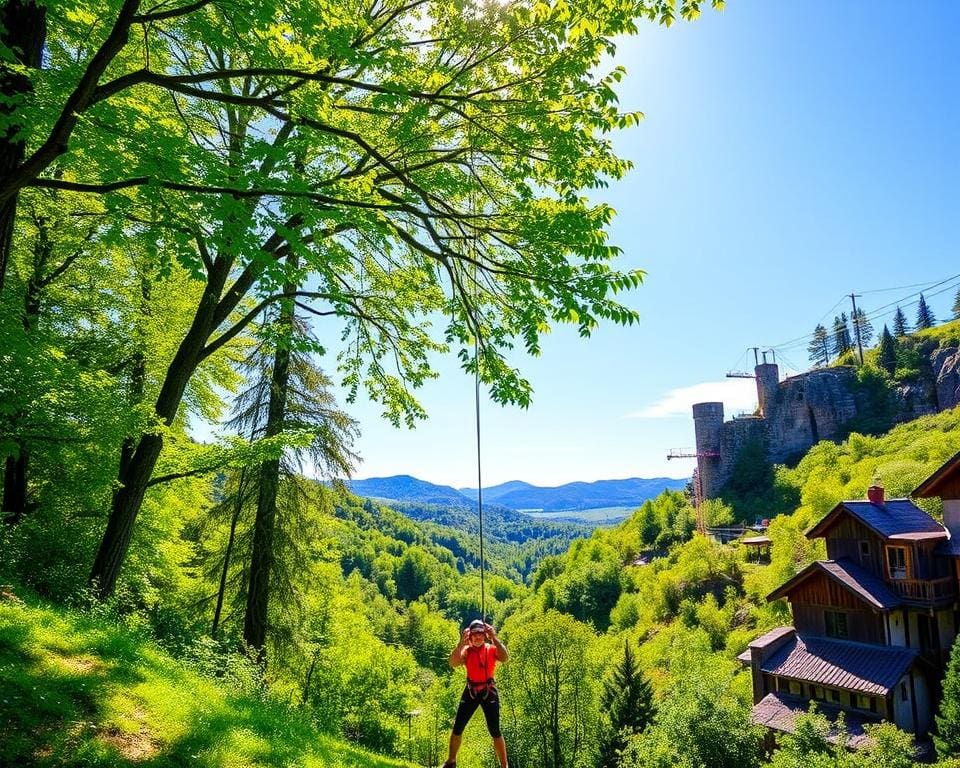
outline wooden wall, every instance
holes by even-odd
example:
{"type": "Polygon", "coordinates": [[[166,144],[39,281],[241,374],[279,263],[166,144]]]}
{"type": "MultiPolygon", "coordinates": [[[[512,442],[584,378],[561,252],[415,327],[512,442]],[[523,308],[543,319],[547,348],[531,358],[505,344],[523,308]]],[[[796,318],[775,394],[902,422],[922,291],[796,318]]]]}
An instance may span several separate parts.
{"type": "Polygon", "coordinates": [[[826,638],[825,610],[835,610],[847,614],[848,640],[886,645],[887,641],[883,616],[825,574],[817,574],[805,580],[789,593],[795,628],[799,634],[807,633],[826,638]]]}
{"type": "Polygon", "coordinates": [[[884,551],[882,539],[849,514],[842,514],[834,525],[828,530],[825,538],[828,559],[835,559],[847,558],[880,577],[884,575],[883,564],[884,551]],[[869,547],[869,554],[866,558],[861,555],[861,544],[865,540],[869,547]]]}

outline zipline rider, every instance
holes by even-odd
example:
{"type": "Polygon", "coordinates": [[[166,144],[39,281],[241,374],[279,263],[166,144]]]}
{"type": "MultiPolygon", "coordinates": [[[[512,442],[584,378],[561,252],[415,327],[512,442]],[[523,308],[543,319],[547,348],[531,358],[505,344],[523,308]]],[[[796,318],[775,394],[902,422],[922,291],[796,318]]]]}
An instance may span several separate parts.
{"type": "Polygon", "coordinates": [[[468,722],[478,707],[482,708],[488,730],[493,741],[493,746],[502,768],[507,768],[506,744],[500,730],[500,701],[494,677],[496,663],[509,661],[509,653],[491,625],[477,619],[464,629],[460,641],[448,657],[451,668],[466,666],[467,683],[460,700],[450,738],[448,758],[443,768],[453,768],[456,764],[456,757],[461,745],[462,735],[468,722]]]}

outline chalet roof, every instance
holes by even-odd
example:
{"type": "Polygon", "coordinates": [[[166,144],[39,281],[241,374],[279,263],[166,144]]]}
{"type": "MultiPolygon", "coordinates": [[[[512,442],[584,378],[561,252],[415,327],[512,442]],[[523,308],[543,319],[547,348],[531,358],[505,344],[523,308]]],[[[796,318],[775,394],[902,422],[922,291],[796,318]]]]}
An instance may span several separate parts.
{"type": "Polygon", "coordinates": [[[937,555],[956,558],[960,557],[960,537],[952,536],[950,539],[940,542],[934,551],[934,554],[937,555]]]}
{"type": "Polygon", "coordinates": [[[939,496],[939,488],[942,483],[960,474],[960,452],[958,452],[918,486],[910,495],[916,498],[926,498],[939,496]]]}
{"type": "Polygon", "coordinates": [[[884,581],[850,560],[845,559],[816,561],[768,595],[767,600],[771,601],[788,596],[791,591],[802,582],[811,577],[820,573],[824,574],[875,609],[885,611],[899,606],[903,601],[884,581]]]}
{"type": "MultiPolygon", "coordinates": [[[[782,732],[793,733],[795,729],[795,721],[798,716],[807,713],[810,701],[780,692],[768,694],[752,708],[752,719],[754,723],[782,732]]],[[[864,724],[880,722],[880,718],[868,716],[860,713],[845,711],[844,715],[846,730],[848,734],[847,746],[853,749],[859,749],[872,745],[873,741],[865,732],[864,724]]],[[[838,735],[838,730],[835,726],[835,722],[841,710],[838,706],[822,702],[817,702],[818,711],[826,717],[833,726],[827,736],[828,741],[835,743],[838,735]]]]}
{"type": "Polygon", "coordinates": [[[842,501],[818,523],[807,532],[806,536],[811,539],[823,537],[827,531],[842,514],[846,513],[853,516],[881,537],[887,539],[908,534],[941,534],[930,538],[946,537],[946,529],[927,513],[908,499],[891,499],[881,503],[874,503],[868,500],[842,501]]]}
{"type": "Polygon", "coordinates": [[[762,665],[763,672],[796,680],[872,695],[887,695],[919,657],[916,650],[906,648],[871,645],[847,641],[830,640],[822,638],[797,636],[771,655],[762,665]]]}

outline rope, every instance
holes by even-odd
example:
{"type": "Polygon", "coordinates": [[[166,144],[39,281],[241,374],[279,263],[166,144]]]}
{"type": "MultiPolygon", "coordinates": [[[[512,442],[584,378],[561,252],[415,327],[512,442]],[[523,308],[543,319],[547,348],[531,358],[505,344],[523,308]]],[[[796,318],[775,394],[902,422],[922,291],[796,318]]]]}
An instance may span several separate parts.
{"type": "Polygon", "coordinates": [[[481,618],[486,624],[485,597],[485,568],[483,522],[483,505],[481,459],[481,432],[480,409],[480,379],[479,375],[478,338],[475,336],[475,413],[476,429],[477,463],[478,503],[479,527],[481,599],[481,618]]]}
{"type": "MultiPolygon", "coordinates": [[[[479,351],[480,322],[478,311],[474,336],[475,396],[475,412],[478,502],[480,571],[480,596],[481,618],[483,622],[488,622],[485,607],[485,571],[483,519],[482,465],[481,454],[481,433],[479,351]]],[[[471,214],[474,218],[477,213],[477,182],[475,148],[473,144],[472,125],[468,123],[466,136],[470,148],[469,160],[470,188],[468,199],[471,214]]],[[[472,225],[472,235],[470,245],[474,276],[474,307],[478,307],[477,300],[479,289],[479,283],[477,277],[478,263],[477,230],[475,225],[472,225]]]]}

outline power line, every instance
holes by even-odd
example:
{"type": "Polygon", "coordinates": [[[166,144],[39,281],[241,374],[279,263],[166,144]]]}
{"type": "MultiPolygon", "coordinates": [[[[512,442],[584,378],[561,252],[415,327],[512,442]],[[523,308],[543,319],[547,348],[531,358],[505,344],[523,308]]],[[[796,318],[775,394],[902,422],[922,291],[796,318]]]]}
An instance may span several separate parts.
{"type": "MultiPolygon", "coordinates": [[[[887,314],[892,314],[896,310],[884,311],[897,307],[911,307],[919,303],[919,296],[925,294],[931,298],[950,290],[960,284],[960,272],[950,277],[929,283],[923,283],[861,292],[865,293],[875,293],[893,290],[904,290],[916,287],[923,287],[923,290],[906,295],[897,300],[876,308],[865,314],[865,319],[874,320],[887,314]],[[946,286],[931,294],[930,289],[946,286]],[[916,300],[909,303],[907,301],[915,298],[916,300]]],[[[814,337],[816,333],[811,332],[775,345],[769,345],[770,349],[779,351],[796,349],[809,343],[814,337]]],[[[820,325],[826,317],[850,297],[846,294],[823,315],[816,325],[820,325]]]]}

